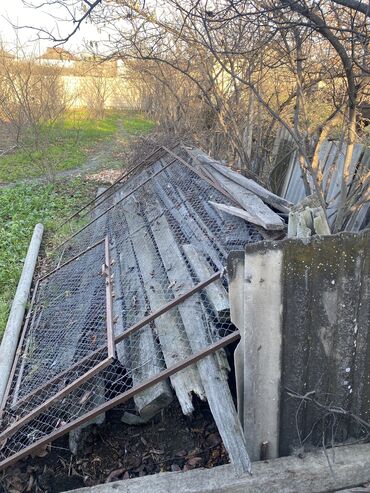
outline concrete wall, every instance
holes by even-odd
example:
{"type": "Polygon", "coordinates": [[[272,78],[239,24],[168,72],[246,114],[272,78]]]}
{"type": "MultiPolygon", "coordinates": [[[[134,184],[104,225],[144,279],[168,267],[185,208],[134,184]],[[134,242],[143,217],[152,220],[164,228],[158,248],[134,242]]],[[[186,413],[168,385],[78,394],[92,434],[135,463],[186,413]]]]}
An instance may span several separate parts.
{"type": "Polygon", "coordinates": [[[313,237],[309,241],[287,240],[280,242],[263,242],[247,246],[244,254],[236,253],[229,256],[230,291],[232,318],[243,334],[236,356],[239,408],[251,456],[254,461],[259,458],[262,442],[268,442],[268,458],[286,455],[302,448],[307,449],[322,445],[324,436],[326,444],[364,437],[364,429],[353,417],[340,415],[341,408],[369,422],[370,416],[370,229],[360,234],[345,233],[326,237],[313,237]],[[308,393],[306,401],[289,395],[290,390],[302,396],[308,393]],[[322,408],[308,399],[315,399],[327,409],[322,408]]]}

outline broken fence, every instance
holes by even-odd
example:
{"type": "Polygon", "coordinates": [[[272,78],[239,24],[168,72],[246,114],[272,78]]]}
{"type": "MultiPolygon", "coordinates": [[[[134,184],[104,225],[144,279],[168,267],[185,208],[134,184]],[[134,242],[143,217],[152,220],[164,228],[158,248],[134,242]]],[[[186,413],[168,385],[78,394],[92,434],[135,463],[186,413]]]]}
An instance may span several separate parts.
{"type": "MultiPolygon", "coordinates": [[[[204,281],[129,328],[120,336],[115,338],[114,343],[119,351],[128,353],[125,365],[107,354],[107,348],[103,346],[87,353],[81,360],[49,379],[42,385],[17,401],[19,393],[19,382],[27,384],[27,377],[32,371],[35,359],[29,357],[29,338],[23,337],[22,350],[15,365],[12,382],[5,405],[2,411],[0,442],[0,468],[7,466],[71,430],[162,381],[173,376],[175,379],[177,373],[234,341],[238,340],[239,334],[232,325],[218,327],[218,333],[209,331],[206,338],[201,334],[193,339],[187,356],[180,354],[174,355],[175,364],[166,367],[160,347],[147,359],[140,346],[143,338],[147,343],[156,332],[156,327],[170,318],[177,326],[181,324],[179,311],[186,311],[196,317],[203,317],[202,309],[199,305],[199,297],[206,296],[205,290],[220,279],[221,274],[217,273],[210,278],[204,281]],[[26,370],[24,381],[19,375],[26,370]],[[28,369],[27,359],[32,364],[28,369]]],[[[177,331],[172,331],[166,335],[167,343],[174,348],[181,346],[177,331]]],[[[34,320],[39,308],[34,301],[29,319],[34,320]]],[[[91,340],[98,339],[97,330],[84,335],[91,340]]]]}
{"type": "Polygon", "coordinates": [[[184,412],[188,415],[192,410],[192,393],[205,400],[204,375],[213,371],[227,383],[228,366],[225,354],[220,349],[239,338],[239,333],[230,321],[226,279],[222,274],[228,253],[240,245],[261,239],[255,226],[211,208],[210,199],[228,203],[228,199],[183,163],[184,158],[162,150],[146,162],[141,172],[131,175],[129,180],[117,184],[84,211],[90,220],[55,251],[56,269],[38,281],[27,317],[2,410],[0,429],[0,468],[4,467],[130,398],[134,398],[137,407],[143,409],[154,393],[161,397],[168,377],[184,412]],[[206,356],[217,353],[209,362],[206,356]],[[204,361],[200,368],[194,364],[204,361]]]}

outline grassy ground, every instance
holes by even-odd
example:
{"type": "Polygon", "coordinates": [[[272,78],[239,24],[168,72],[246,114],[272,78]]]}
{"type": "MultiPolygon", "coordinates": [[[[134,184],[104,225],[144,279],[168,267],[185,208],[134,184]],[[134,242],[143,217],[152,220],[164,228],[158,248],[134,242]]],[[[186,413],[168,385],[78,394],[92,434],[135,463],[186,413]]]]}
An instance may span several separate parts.
{"type": "Polygon", "coordinates": [[[0,158],[0,182],[7,183],[23,179],[40,177],[48,172],[52,174],[77,168],[83,164],[90,153],[100,144],[114,135],[119,125],[122,125],[123,130],[130,135],[149,131],[153,126],[152,122],[139,113],[127,112],[122,113],[112,112],[107,112],[106,117],[100,120],[95,120],[88,117],[84,111],[75,111],[69,113],[60,121],[52,125],[45,125],[41,130],[38,149],[34,145],[31,133],[25,140],[25,144],[15,152],[0,158]]]}
{"type": "MultiPolygon", "coordinates": [[[[61,240],[60,231],[55,232],[61,219],[69,215],[93,197],[97,185],[81,178],[65,180],[43,185],[22,184],[9,188],[0,189],[0,339],[5,326],[10,306],[19,278],[33,229],[36,223],[42,222],[45,227],[44,244],[61,240]]],[[[123,114],[109,114],[104,120],[96,121],[84,118],[83,115],[70,115],[61,123],[63,131],[50,147],[51,152],[58,156],[65,152],[65,148],[68,147],[67,155],[60,165],[62,170],[81,166],[87,157],[100,143],[113,135],[119,125],[130,135],[147,132],[154,124],[138,113],[125,113],[123,114]],[[76,131],[76,121],[78,121],[80,144],[78,149],[71,136],[76,131]]],[[[29,161],[22,162],[23,154],[19,151],[13,155],[0,160],[0,178],[8,170],[7,179],[11,181],[40,175],[29,161]]],[[[69,233],[68,227],[65,231],[69,233]]]]}
{"type": "Polygon", "coordinates": [[[155,125],[153,121],[149,120],[145,115],[138,113],[126,113],[126,117],[121,120],[124,131],[131,135],[134,135],[148,132],[153,129],[155,125]]]}
{"type": "Polygon", "coordinates": [[[95,192],[96,186],[80,178],[52,185],[21,185],[6,189],[0,190],[0,338],[6,324],[6,320],[23,265],[23,260],[26,254],[35,224],[42,222],[45,227],[45,240],[52,243],[55,230],[61,217],[65,217],[73,212],[77,206],[91,198],[95,192]]]}

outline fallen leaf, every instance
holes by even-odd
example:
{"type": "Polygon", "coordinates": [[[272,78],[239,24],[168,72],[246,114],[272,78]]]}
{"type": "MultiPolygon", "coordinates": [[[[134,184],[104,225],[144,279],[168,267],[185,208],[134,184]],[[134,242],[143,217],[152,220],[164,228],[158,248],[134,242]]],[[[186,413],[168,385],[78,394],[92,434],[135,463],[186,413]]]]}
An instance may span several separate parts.
{"type": "Polygon", "coordinates": [[[121,476],[125,473],[126,469],[124,468],[119,468],[110,472],[105,481],[105,483],[107,483],[121,479],[121,476]]]}
{"type": "Polygon", "coordinates": [[[203,461],[204,460],[200,457],[193,457],[187,461],[187,464],[192,467],[199,467],[199,466],[203,461]]]}
{"type": "Polygon", "coordinates": [[[156,449],[152,448],[149,452],[157,455],[162,455],[164,454],[164,450],[160,449],[156,449]]]}

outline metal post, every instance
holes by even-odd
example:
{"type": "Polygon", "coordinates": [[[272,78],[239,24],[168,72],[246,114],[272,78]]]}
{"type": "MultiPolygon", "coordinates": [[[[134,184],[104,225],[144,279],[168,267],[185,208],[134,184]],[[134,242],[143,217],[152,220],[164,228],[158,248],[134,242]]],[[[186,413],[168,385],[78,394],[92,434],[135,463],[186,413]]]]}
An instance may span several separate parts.
{"type": "Polygon", "coordinates": [[[0,347],[0,403],[4,396],[16,351],[21,330],[26,306],[29,296],[30,289],[43,234],[44,229],[42,224],[37,224],[34,229],[33,235],[30,243],[19,282],[8,319],[7,324],[0,347]]]}

